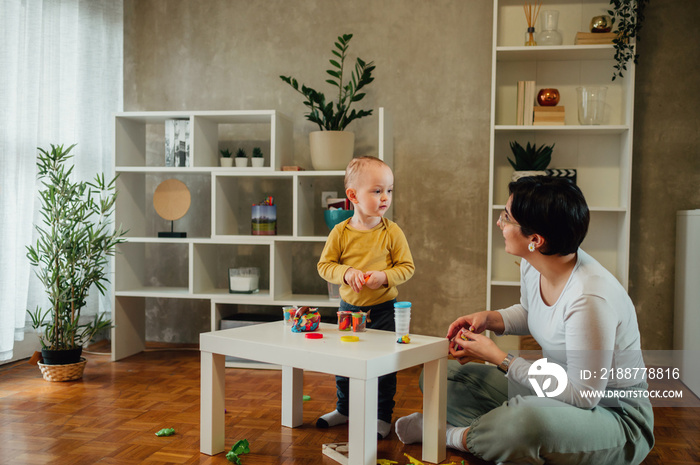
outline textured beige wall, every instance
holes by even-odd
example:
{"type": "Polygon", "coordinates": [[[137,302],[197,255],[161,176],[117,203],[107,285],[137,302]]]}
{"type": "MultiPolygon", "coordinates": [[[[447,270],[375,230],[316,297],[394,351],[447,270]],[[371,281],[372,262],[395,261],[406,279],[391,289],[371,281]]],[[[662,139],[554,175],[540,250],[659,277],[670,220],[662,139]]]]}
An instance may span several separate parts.
{"type": "MultiPolygon", "coordinates": [[[[413,327],[417,332],[440,335],[457,315],[483,308],[485,303],[486,241],[492,5],[491,0],[265,0],[125,0],[125,110],[194,110],[277,109],[294,118],[296,162],[308,166],[307,134],[314,126],[304,119],[301,98],[277,77],[290,74],[313,87],[321,87],[333,40],[341,33],[352,33],[351,54],[376,62],[376,79],[363,103],[369,107],[386,107],[394,118],[396,192],[394,218],[406,232],[417,266],[415,277],[400,289],[400,298],[414,301],[413,327]]],[[[698,11],[693,0],[681,0],[649,6],[645,41],[641,45],[642,60],[638,68],[634,147],[631,294],[637,305],[645,348],[671,348],[672,324],[675,210],[700,207],[698,195],[698,93],[698,11]]],[[[148,334],[149,339],[177,340],[178,328],[191,327],[192,308],[171,308],[168,313],[149,311],[149,317],[158,329],[148,334]]],[[[353,122],[360,153],[376,153],[376,117],[353,122]]],[[[208,305],[200,309],[207,316],[208,305]]]]}
{"type": "MultiPolygon", "coordinates": [[[[676,0],[664,2],[653,1],[649,3],[642,39],[637,46],[640,57],[636,75],[635,120],[634,130],[631,244],[630,293],[636,305],[645,349],[672,349],[674,288],[675,284],[675,241],[676,211],[700,208],[700,91],[700,6],[696,0],[676,0]]],[[[695,302],[696,311],[700,311],[700,303],[695,302]]]]}

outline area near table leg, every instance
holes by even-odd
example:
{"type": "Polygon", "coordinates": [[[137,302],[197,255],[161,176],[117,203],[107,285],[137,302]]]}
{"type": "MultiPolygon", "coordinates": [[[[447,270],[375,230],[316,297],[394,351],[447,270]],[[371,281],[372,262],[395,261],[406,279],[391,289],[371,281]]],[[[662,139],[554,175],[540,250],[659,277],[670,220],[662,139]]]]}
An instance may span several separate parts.
{"type": "Polygon", "coordinates": [[[423,389],[423,460],[435,463],[441,463],[446,457],[446,405],[447,379],[447,357],[424,364],[423,389]]]}
{"type": "Polygon", "coordinates": [[[200,399],[200,451],[211,456],[224,451],[225,443],[224,393],[225,389],[225,355],[201,352],[200,399]]]}
{"type": "Polygon", "coordinates": [[[377,459],[377,432],[378,378],[363,380],[350,378],[349,433],[349,465],[376,465],[377,459]]]}
{"type": "Polygon", "coordinates": [[[282,398],[281,425],[294,428],[303,424],[303,369],[284,366],[282,368],[282,398]]]}

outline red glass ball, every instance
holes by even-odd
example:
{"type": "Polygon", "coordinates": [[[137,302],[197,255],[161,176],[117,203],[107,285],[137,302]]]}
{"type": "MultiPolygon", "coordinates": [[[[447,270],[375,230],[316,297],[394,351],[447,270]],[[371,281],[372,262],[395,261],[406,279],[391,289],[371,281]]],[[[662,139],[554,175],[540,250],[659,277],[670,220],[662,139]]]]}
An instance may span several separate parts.
{"type": "Polygon", "coordinates": [[[560,97],[559,90],[552,88],[546,88],[539,91],[537,97],[537,101],[540,106],[555,106],[559,103],[560,97]]]}

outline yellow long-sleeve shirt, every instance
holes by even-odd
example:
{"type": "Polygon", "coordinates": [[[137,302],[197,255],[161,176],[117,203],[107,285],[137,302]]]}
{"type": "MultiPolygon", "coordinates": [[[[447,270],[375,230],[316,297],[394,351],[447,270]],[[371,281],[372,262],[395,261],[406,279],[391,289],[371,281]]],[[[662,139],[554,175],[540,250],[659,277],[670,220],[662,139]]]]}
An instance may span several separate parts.
{"type": "Polygon", "coordinates": [[[367,306],[379,304],[395,298],[398,294],[397,286],[411,278],[415,269],[413,259],[404,233],[397,224],[383,217],[381,222],[372,230],[356,230],[349,226],[350,219],[337,224],[329,235],[317,267],[320,276],[328,282],[341,285],[340,294],[343,301],[356,306],[367,306]],[[377,289],[362,288],[359,293],[354,292],[344,281],[345,272],[351,267],[364,272],[371,271],[385,271],[388,284],[377,289]]]}

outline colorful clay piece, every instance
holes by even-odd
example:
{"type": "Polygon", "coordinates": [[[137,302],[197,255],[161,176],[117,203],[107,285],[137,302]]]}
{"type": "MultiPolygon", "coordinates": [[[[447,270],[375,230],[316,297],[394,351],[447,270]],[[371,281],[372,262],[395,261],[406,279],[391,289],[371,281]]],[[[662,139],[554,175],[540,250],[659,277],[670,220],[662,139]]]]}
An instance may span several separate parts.
{"type": "Polygon", "coordinates": [[[294,324],[292,328],[292,332],[308,332],[315,331],[319,326],[321,318],[316,308],[311,308],[309,312],[296,319],[294,324]]]}
{"type": "Polygon", "coordinates": [[[307,333],[306,335],[305,333],[305,338],[310,339],[319,339],[323,338],[323,334],[319,333],[307,333]]]}
{"type": "Polygon", "coordinates": [[[357,336],[341,336],[341,342],[357,342],[359,341],[359,337],[357,336]]]}
{"type": "Polygon", "coordinates": [[[175,432],[174,428],[165,428],[155,433],[156,436],[161,437],[170,436],[174,434],[175,432]]]}
{"type": "Polygon", "coordinates": [[[424,463],[405,453],[404,454],[408,459],[411,465],[425,465],[424,463]]]}
{"type": "Polygon", "coordinates": [[[245,454],[250,452],[249,443],[247,439],[243,439],[236,442],[229,452],[225,455],[228,461],[236,463],[237,465],[241,465],[240,455],[245,454]]]}
{"type": "Polygon", "coordinates": [[[377,465],[389,465],[398,464],[398,462],[387,459],[377,459],[377,465]]]}
{"type": "Polygon", "coordinates": [[[410,343],[410,338],[408,334],[403,336],[397,340],[397,343],[402,344],[406,344],[410,343]]]}
{"type": "Polygon", "coordinates": [[[303,395],[303,401],[307,401],[311,400],[311,396],[307,395],[303,395]]]}

